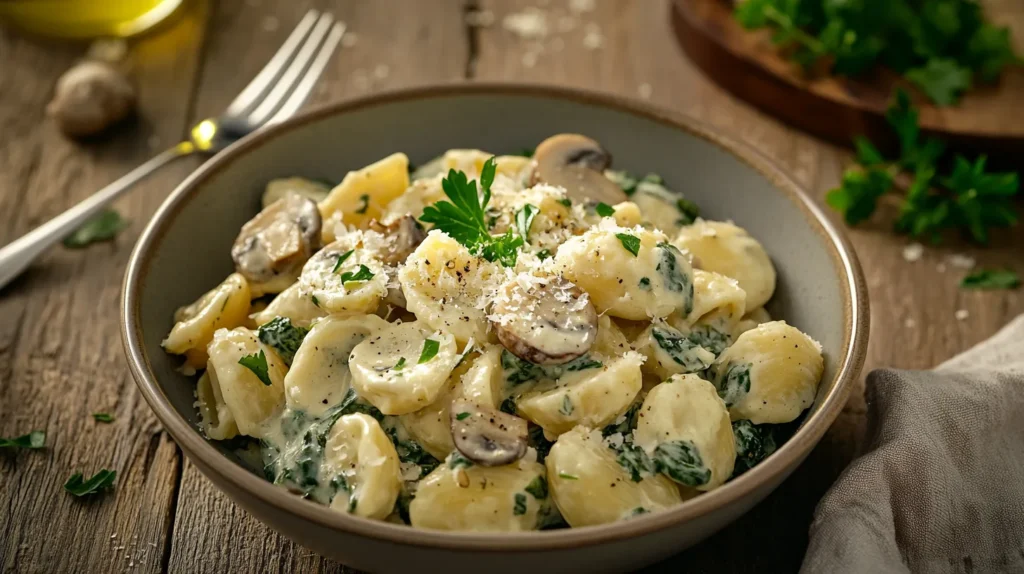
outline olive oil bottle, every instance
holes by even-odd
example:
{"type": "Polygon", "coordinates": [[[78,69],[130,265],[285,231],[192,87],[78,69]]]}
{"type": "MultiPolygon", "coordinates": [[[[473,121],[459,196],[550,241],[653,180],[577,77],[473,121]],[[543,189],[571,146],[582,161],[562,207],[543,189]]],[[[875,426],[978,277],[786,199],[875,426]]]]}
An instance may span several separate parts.
{"type": "Polygon", "coordinates": [[[184,0],[0,0],[0,20],[37,34],[70,38],[125,37],[140,33],[152,27],[175,12],[184,0]]]}

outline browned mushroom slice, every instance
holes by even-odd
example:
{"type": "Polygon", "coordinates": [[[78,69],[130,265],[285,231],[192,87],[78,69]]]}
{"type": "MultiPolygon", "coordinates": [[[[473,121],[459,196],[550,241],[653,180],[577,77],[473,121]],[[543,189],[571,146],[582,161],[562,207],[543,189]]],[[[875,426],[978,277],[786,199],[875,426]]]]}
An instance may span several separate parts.
{"type": "Polygon", "coordinates": [[[563,187],[572,198],[578,200],[591,199],[612,204],[626,200],[626,195],[619,186],[604,176],[604,172],[611,164],[611,155],[595,141],[579,134],[559,134],[544,140],[536,149],[534,157],[534,167],[531,177],[531,184],[543,183],[563,187]]]}
{"type": "Polygon", "coordinates": [[[544,278],[527,276],[516,278],[505,285],[496,299],[489,318],[499,340],[505,348],[520,358],[535,364],[548,365],[562,364],[585,354],[591,347],[596,339],[598,327],[598,315],[588,296],[574,284],[559,276],[544,278]]]}
{"type": "Polygon", "coordinates": [[[321,218],[316,202],[296,194],[289,194],[263,209],[260,213],[243,226],[232,248],[231,252],[237,271],[251,281],[259,283],[268,282],[279,276],[298,272],[306,261],[320,245],[321,218]]]}
{"type": "Polygon", "coordinates": [[[460,453],[473,462],[482,466],[499,466],[509,464],[523,457],[527,450],[528,425],[525,420],[490,407],[461,399],[452,403],[451,410],[451,428],[455,446],[460,453]]]}
{"type": "Polygon", "coordinates": [[[394,266],[404,262],[426,236],[426,232],[413,216],[406,215],[396,219],[386,226],[373,219],[369,225],[370,229],[384,235],[385,243],[379,251],[378,257],[383,263],[394,266]]]}

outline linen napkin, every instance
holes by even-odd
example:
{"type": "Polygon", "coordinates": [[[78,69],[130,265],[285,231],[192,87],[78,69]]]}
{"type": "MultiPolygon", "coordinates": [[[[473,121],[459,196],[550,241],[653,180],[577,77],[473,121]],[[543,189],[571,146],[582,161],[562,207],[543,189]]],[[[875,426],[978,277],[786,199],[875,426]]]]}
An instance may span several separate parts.
{"type": "Polygon", "coordinates": [[[866,450],[842,474],[816,508],[802,573],[951,573],[1024,572],[1024,316],[1019,317],[990,339],[930,371],[876,370],[867,378],[868,437],[866,450]]]}

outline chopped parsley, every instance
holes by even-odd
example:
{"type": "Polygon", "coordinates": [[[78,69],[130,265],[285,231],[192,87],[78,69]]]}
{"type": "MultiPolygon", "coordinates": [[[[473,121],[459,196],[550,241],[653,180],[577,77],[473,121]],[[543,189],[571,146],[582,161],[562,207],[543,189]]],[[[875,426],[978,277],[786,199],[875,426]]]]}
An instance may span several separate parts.
{"type": "Polygon", "coordinates": [[[112,239],[129,225],[129,221],[121,217],[117,210],[107,209],[86,222],[62,241],[66,248],[81,248],[95,242],[106,241],[112,239]]]}
{"type": "Polygon", "coordinates": [[[563,472],[559,472],[558,475],[561,478],[568,480],[579,480],[578,476],[563,472]]]}
{"type": "Polygon", "coordinates": [[[369,206],[369,194],[362,194],[360,197],[361,204],[355,211],[355,213],[360,215],[365,214],[369,206]]]}
{"type": "Polygon", "coordinates": [[[964,277],[961,282],[961,287],[967,289],[1013,289],[1021,285],[1021,280],[1018,274],[1011,270],[986,270],[982,269],[974,272],[964,277]]]}
{"type": "Polygon", "coordinates": [[[85,481],[82,473],[76,473],[67,480],[64,485],[64,489],[73,495],[79,497],[96,494],[113,487],[116,477],[116,471],[107,469],[102,469],[85,481]]]}
{"type": "Polygon", "coordinates": [[[515,218],[516,228],[519,235],[525,243],[529,241],[529,232],[533,221],[539,211],[538,208],[530,204],[526,204],[516,213],[515,218]]]}
{"type": "Polygon", "coordinates": [[[552,254],[550,250],[545,248],[541,250],[536,253],[537,258],[542,261],[552,257],[552,254]]]}
{"type": "Polygon", "coordinates": [[[640,249],[640,239],[633,235],[625,233],[616,233],[616,236],[620,241],[623,247],[635,257],[637,257],[640,249]]]}
{"type": "Polygon", "coordinates": [[[418,364],[426,363],[436,356],[439,351],[439,341],[427,338],[429,339],[425,339],[422,351],[418,361],[418,364]]]}
{"type": "Polygon", "coordinates": [[[451,469],[466,468],[474,466],[472,462],[457,451],[456,451],[451,454],[448,462],[448,467],[451,469]]]}
{"type": "Polygon", "coordinates": [[[334,266],[332,270],[332,274],[338,272],[341,266],[354,252],[354,250],[350,250],[346,252],[339,255],[334,266]]]}
{"type": "Polygon", "coordinates": [[[603,202],[599,202],[595,208],[596,214],[602,217],[610,217],[615,215],[615,209],[611,206],[603,202]]]}
{"type": "Polygon", "coordinates": [[[558,200],[557,200],[560,204],[564,206],[564,207],[571,208],[572,204],[571,200],[568,198],[563,198],[558,200]]]}
{"type": "Polygon", "coordinates": [[[7,448],[30,449],[35,450],[44,448],[45,444],[46,434],[44,430],[36,430],[24,435],[12,438],[0,438],[0,448],[7,448]]]}
{"type": "Polygon", "coordinates": [[[651,282],[649,277],[643,277],[638,281],[638,286],[642,289],[646,290],[650,290],[651,286],[651,282]]]}
{"type": "Polygon", "coordinates": [[[374,273],[371,272],[369,268],[360,263],[359,268],[356,272],[350,272],[352,271],[342,273],[341,278],[343,285],[349,283],[367,281],[374,277],[374,273]]]}
{"type": "Polygon", "coordinates": [[[320,306],[320,304],[318,298],[314,295],[312,295],[311,298],[312,303],[319,308],[320,306]]]}
{"type": "Polygon", "coordinates": [[[516,493],[514,496],[514,500],[513,515],[520,516],[525,514],[527,509],[527,499],[525,494],[521,493],[516,493]]]}
{"type": "Polygon", "coordinates": [[[400,371],[405,365],[407,360],[403,357],[401,357],[397,363],[391,368],[396,371],[400,371]]]}
{"type": "Polygon", "coordinates": [[[266,386],[271,386],[272,382],[269,376],[269,369],[266,357],[262,348],[258,353],[243,356],[239,359],[238,363],[253,372],[262,383],[266,386]]]}
{"type": "Polygon", "coordinates": [[[115,417],[108,413],[93,413],[92,416],[96,422],[105,423],[112,423],[115,421],[115,417]]]}
{"type": "Polygon", "coordinates": [[[461,421],[471,416],[471,413],[467,412],[461,412],[456,415],[456,419],[460,421],[461,421]]]}
{"type": "Polygon", "coordinates": [[[442,181],[442,188],[449,201],[440,201],[424,208],[420,221],[433,224],[435,228],[444,232],[474,253],[492,262],[498,262],[507,268],[515,265],[519,249],[524,243],[523,237],[514,235],[511,229],[502,235],[491,236],[485,217],[486,209],[491,197],[490,187],[493,182],[496,170],[495,160],[492,156],[484,163],[479,180],[482,196],[477,193],[477,181],[470,181],[465,173],[452,169],[442,181]]]}

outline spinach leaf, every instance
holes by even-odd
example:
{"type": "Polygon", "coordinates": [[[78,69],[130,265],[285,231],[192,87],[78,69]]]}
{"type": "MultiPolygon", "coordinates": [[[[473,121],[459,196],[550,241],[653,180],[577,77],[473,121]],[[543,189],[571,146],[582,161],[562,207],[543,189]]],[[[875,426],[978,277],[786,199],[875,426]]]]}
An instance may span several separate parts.
{"type": "Polygon", "coordinates": [[[657,471],[667,476],[676,482],[693,487],[701,486],[708,483],[712,473],[704,464],[698,449],[690,440],[676,440],[659,444],[655,449],[652,458],[657,471]]]}
{"type": "Polygon", "coordinates": [[[731,407],[744,397],[750,391],[750,369],[752,365],[748,363],[746,364],[730,363],[727,367],[724,377],[715,377],[715,385],[719,395],[723,400],[727,407],[731,407]]]}
{"type": "Polygon", "coordinates": [[[713,357],[692,339],[673,328],[666,326],[652,328],[651,335],[658,347],[667,353],[675,363],[683,367],[687,373],[691,373],[704,370],[710,366],[713,357]],[[704,358],[700,355],[704,351],[704,358]]]}
{"type": "Polygon", "coordinates": [[[737,456],[733,473],[733,477],[738,476],[750,469],[777,449],[773,434],[773,425],[766,424],[756,425],[747,420],[739,420],[732,423],[737,456]]]}
{"type": "Polygon", "coordinates": [[[91,495],[95,495],[113,487],[116,477],[116,470],[102,469],[85,481],[82,472],[74,474],[67,480],[63,486],[66,491],[77,497],[81,497],[91,495]]]}
{"type": "Polygon", "coordinates": [[[289,318],[283,317],[276,317],[271,321],[259,327],[257,334],[260,341],[273,348],[287,365],[291,365],[297,352],[309,330],[292,324],[289,318]]]}

